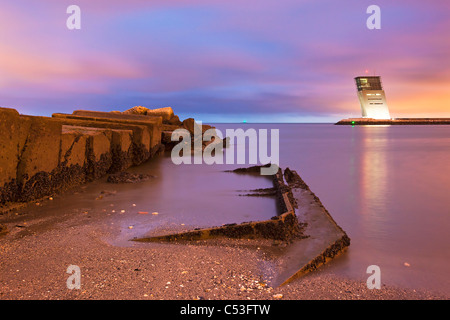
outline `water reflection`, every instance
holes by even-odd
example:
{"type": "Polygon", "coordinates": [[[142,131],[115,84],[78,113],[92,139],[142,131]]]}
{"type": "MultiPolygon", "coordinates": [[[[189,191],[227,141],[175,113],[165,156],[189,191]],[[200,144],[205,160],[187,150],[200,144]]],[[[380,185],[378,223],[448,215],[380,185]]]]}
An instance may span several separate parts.
{"type": "Polygon", "coordinates": [[[388,220],[387,215],[389,215],[388,200],[387,202],[389,189],[388,182],[389,171],[388,160],[388,128],[378,127],[379,128],[362,127],[360,131],[360,155],[361,159],[359,165],[360,198],[364,200],[360,202],[360,211],[363,221],[362,226],[366,235],[373,238],[386,236],[385,222],[388,220]]]}

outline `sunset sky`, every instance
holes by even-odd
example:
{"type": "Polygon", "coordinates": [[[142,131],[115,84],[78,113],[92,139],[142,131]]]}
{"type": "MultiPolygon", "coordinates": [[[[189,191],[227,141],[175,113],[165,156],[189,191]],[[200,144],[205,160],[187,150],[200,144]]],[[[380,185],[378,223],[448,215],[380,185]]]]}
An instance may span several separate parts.
{"type": "Polygon", "coordinates": [[[189,117],[208,122],[332,122],[344,118],[361,116],[353,78],[367,73],[381,75],[392,117],[450,117],[450,0],[339,0],[152,0],[104,1],[80,0],[60,1],[0,0],[0,106],[14,108],[23,114],[50,115],[55,112],[71,113],[75,109],[122,111],[137,105],[153,108],[171,106],[182,119],[189,117]],[[370,30],[366,28],[367,7],[373,3],[381,7],[381,30],[370,30]],[[67,7],[73,3],[81,7],[81,30],[67,30],[67,7]]]}

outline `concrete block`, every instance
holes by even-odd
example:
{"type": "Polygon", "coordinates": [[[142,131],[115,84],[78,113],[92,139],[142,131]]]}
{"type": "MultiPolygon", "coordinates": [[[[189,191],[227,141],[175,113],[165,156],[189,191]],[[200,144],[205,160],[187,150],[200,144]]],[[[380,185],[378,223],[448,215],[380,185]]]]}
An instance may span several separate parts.
{"type": "Polygon", "coordinates": [[[19,187],[17,183],[17,167],[28,136],[28,132],[31,122],[29,121],[22,121],[19,114],[16,110],[7,108],[0,108],[0,205],[7,202],[16,201],[19,187]]]}
{"type": "Polygon", "coordinates": [[[115,130],[130,130],[133,132],[132,137],[132,142],[133,148],[132,153],[133,165],[138,165],[148,160],[150,157],[151,134],[148,125],[141,124],[137,124],[131,121],[115,121],[99,118],[93,118],[78,116],[63,114],[53,114],[53,118],[56,119],[65,125],[96,128],[101,128],[115,130]]]}
{"type": "Polygon", "coordinates": [[[112,146],[111,148],[113,160],[112,165],[109,171],[112,173],[119,172],[128,168],[133,165],[133,146],[132,142],[133,132],[130,130],[117,130],[112,130],[112,146]]]}
{"type": "MultiPolygon", "coordinates": [[[[126,114],[122,113],[120,114],[108,112],[93,111],[81,110],[75,110],[72,115],[65,115],[68,116],[72,116],[71,118],[83,119],[88,120],[95,120],[103,121],[121,123],[132,123],[140,125],[145,125],[149,128],[150,136],[150,149],[153,148],[161,143],[161,137],[162,125],[163,117],[157,115],[153,116],[149,116],[137,114],[126,114]]],[[[59,116],[62,114],[54,114],[59,116]]]]}
{"type": "Polygon", "coordinates": [[[61,143],[60,162],[61,164],[69,167],[73,165],[78,165],[82,167],[86,164],[86,144],[87,136],[79,132],[73,131],[71,126],[63,126],[62,129],[61,143]]]}

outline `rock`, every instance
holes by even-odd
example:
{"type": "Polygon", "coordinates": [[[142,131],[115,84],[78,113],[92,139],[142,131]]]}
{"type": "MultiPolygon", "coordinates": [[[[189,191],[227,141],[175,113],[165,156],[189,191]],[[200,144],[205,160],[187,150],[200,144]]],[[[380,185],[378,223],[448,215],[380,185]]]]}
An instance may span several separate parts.
{"type": "Polygon", "coordinates": [[[224,137],[226,138],[222,139],[223,143],[223,148],[228,148],[230,144],[230,138],[228,137],[224,137]]]}
{"type": "Polygon", "coordinates": [[[261,168],[264,167],[270,167],[270,164],[265,164],[267,165],[257,165],[249,167],[239,168],[232,170],[232,172],[239,173],[259,173],[261,168]]]}
{"type": "Polygon", "coordinates": [[[272,297],[275,299],[282,299],[283,297],[283,295],[281,294],[274,294],[272,297]]]}
{"type": "Polygon", "coordinates": [[[149,179],[154,177],[154,176],[146,174],[135,174],[127,172],[121,172],[119,173],[108,175],[107,182],[112,183],[135,183],[148,180],[149,179]]]}
{"type": "Polygon", "coordinates": [[[132,114],[143,115],[147,115],[147,113],[149,110],[148,108],[141,106],[136,106],[123,112],[125,114],[132,114]]]}
{"type": "Polygon", "coordinates": [[[197,124],[193,118],[188,118],[182,122],[182,126],[189,131],[193,138],[195,129],[196,127],[198,132],[202,132],[202,129],[199,124],[197,124]]]}
{"type": "Polygon", "coordinates": [[[6,225],[0,224],[0,235],[4,235],[4,234],[8,233],[8,229],[6,225]]]}
{"type": "Polygon", "coordinates": [[[175,115],[171,117],[167,122],[167,124],[181,126],[182,124],[182,123],[177,115],[175,115]]]}
{"type": "Polygon", "coordinates": [[[174,117],[174,113],[171,107],[165,107],[163,108],[151,109],[147,109],[146,115],[149,116],[158,116],[162,117],[163,122],[167,122],[172,118],[174,117]]]}
{"type": "Polygon", "coordinates": [[[204,124],[202,124],[202,133],[204,133],[208,130],[212,128],[214,128],[210,125],[204,124]]]}

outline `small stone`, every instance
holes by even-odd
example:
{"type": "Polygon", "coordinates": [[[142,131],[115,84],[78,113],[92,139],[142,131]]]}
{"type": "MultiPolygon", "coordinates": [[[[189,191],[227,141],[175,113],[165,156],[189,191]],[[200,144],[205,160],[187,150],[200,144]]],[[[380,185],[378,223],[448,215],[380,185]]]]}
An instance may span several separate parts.
{"type": "Polygon", "coordinates": [[[406,267],[410,267],[411,265],[407,262],[405,262],[404,265],[406,267]]]}
{"type": "Polygon", "coordinates": [[[275,299],[282,299],[283,297],[283,295],[281,294],[274,294],[272,297],[275,299]]]}
{"type": "Polygon", "coordinates": [[[130,226],[127,228],[132,229],[133,229],[133,226],[130,226]]]}
{"type": "Polygon", "coordinates": [[[152,215],[158,215],[160,213],[156,212],[152,212],[152,215]]]}

